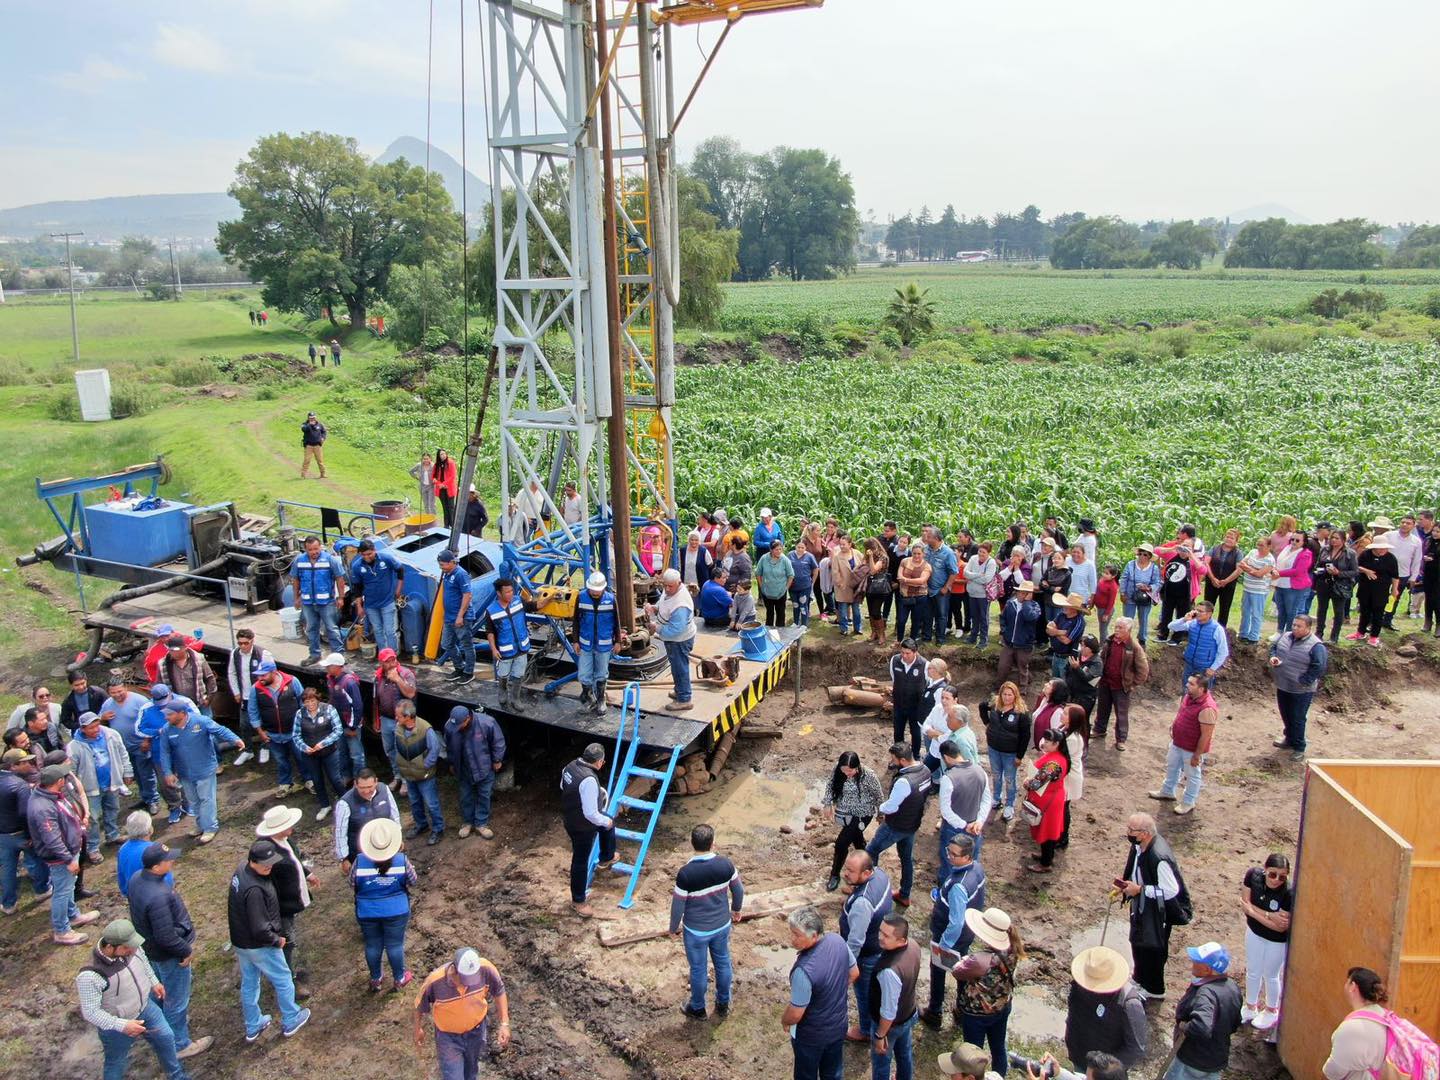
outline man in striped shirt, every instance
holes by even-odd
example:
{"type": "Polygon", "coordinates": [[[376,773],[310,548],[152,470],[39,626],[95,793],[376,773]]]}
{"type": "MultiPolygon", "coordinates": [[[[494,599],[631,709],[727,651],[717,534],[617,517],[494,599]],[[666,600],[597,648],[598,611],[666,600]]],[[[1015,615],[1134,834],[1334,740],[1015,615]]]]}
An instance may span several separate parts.
{"type": "Polygon", "coordinates": [[[731,924],[740,922],[745,890],[738,872],[730,860],[713,852],[714,829],[705,823],[692,829],[691,840],[695,855],[678,871],[672,896],[670,934],[683,936],[690,975],[690,1001],[681,1008],[686,1016],[695,1019],[706,1019],[707,957],[713,959],[716,979],[716,1013],[721,1017],[729,1013],[732,971],[729,943],[731,924]]]}

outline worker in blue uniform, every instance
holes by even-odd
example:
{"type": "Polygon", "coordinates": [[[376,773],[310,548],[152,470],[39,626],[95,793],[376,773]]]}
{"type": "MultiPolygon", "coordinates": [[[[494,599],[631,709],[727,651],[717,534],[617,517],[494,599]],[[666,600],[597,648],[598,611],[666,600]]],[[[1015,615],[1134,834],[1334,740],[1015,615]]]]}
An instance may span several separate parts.
{"type": "Polygon", "coordinates": [[[344,640],[340,633],[338,622],[339,605],[343,602],[346,582],[342,564],[334,554],[323,551],[320,538],[312,536],[305,539],[303,552],[296,555],[291,565],[291,582],[294,593],[294,606],[303,614],[309,641],[309,654],[304,662],[308,665],[319,665],[323,651],[344,652],[344,640]],[[329,650],[322,648],[321,639],[322,625],[328,639],[329,650]]]}
{"type": "Polygon", "coordinates": [[[440,553],[437,560],[441,574],[440,590],[442,599],[443,627],[441,641],[442,653],[448,651],[454,663],[454,672],[446,678],[457,686],[473,683],[475,657],[472,628],[468,615],[471,598],[471,579],[468,573],[458,565],[456,552],[447,548],[440,553]]]}
{"type": "Polygon", "coordinates": [[[359,543],[359,553],[349,565],[349,585],[361,591],[355,617],[366,624],[376,645],[376,650],[386,649],[399,650],[397,602],[402,592],[404,572],[403,564],[391,551],[377,549],[373,539],[365,538],[359,543]]]}
{"type": "Polygon", "coordinates": [[[526,620],[526,612],[523,600],[516,595],[515,584],[510,578],[500,578],[495,583],[495,599],[488,605],[485,615],[486,633],[499,690],[499,702],[502,707],[518,705],[531,647],[526,620]]]}
{"type": "Polygon", "coordinates": [[[575,641],[578,653],[578,677],[581,687],[581,705],[598,715],[604,714],[607,705],[606,689],[611,658],[617,639],[621,647],[628,645],[628,636],[619,624],[615,595],[603,573],[596,571],[589,575],[586,586],[577,599],[574,620],[575,641]]]}

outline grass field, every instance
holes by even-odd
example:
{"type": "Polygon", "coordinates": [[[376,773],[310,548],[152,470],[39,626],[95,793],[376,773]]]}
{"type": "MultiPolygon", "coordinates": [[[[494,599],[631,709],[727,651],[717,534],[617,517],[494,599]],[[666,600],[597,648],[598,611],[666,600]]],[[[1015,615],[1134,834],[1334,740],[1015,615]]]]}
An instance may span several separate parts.
{"type": "Polygon", "coordinates": [[[834,281],[793,283],[786,281],[730,284],[720,329],[766,334],[792,327],[803,315],[870,326],[879,322],[895,289],[914,280],[929,291],[941,327],[975,324],[1008,328],[1146,321],[1153,323],[1295,315],[1321,289],[1365,283],[1386,293],[1392,305],[1409,305],[1440,285],[1440,271],[1317,272],[1205,271],[1193,273],[1154,271],[1059,271],[1005,267],[908,264],[890,269],[868,268],[834,281]]]}

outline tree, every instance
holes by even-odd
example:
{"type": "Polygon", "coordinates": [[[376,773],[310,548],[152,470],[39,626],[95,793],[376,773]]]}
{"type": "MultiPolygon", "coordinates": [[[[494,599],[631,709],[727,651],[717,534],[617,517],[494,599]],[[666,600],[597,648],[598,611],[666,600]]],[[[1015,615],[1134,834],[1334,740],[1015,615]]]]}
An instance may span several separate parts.
{"type": "Polygon", "coordinates": [[[777,268],[793,281],[827,279],[855,268],[854,246],[859,227],[852,181],[842,169],[838,160],[820,150],[777,147],[756,163],[757,199],[743,217],[740,258],[742,271],[755,278],[764,277],[777,268]]]}
{"type": "Polygon", "coordinates": [[[1249,222],[1240,231],[1226,253],[1225,262],[1226,267],[1247,267],[1301,269],[1364,269],[1381,266],[1384,259],[1384,250],[1370,239],[1379,229],[1374,223],[1361,219],[1343,219],[1324,225],[1292,225],[1279,217],[1257,222],[1249,222]]]}
{"type": "Polygon", "coordinates": [[[896,288],[895,295],[891,300],[885,318],[886,324],[895,329],[903,345],[909,346],[921,337],[933,331],[936,305],[928,299],[928,289],[922,291],[916,283],[912,282],[901,288],[896,288]]]}
{"type": "Polygon", "coordinates": [[[679,231],[680,235],[680,302],[675,311],[676,321],[687,326],[710,327],[716,324],[725,296],[722,286],[738,270],[739,229],[719,227],[717,218],[704,209],[708,192],[706,185],[682,171],[677,178],[679,231]]]}
{"type": "Polygon", "coordinates": [[[144,237],[136,236],[126,236],[122,240],[111,269],[106,276],[107,280],[113,278],[115,284],[128,284],[137,289],[146,282],[147,272],[151,270],[156,250],[154,242],[144,237]]]}
{"type": "Polygon", "coordinates": [[[938,257],[947,260],[952,259],[962,247],[960,243],[960,225],[953,205],[947,204],[935,226],[935,246],[938,257]]]}
{"type": "MultiPolygon", "coordinates": [[[[532,277],[566,277],[567,271],[540,224],[541,219],[564,251],[569,244],[569,220],[567,192],[568,178],[563,173],[541,174],[528,188],[525,214],[529,272],[532,277]]],[[[471,304],[493,323],[496,319],[496,277],[494,227],[494,212],[485,215],[485,224],[477,240],[469,246],[469,297],[471,304]]],[[[500,210],[506,237],[512,235],[519,205],[514,187],[506,187],[501,194],[500,210]]],[[[514,249],[507,273],[513,277],[518,270],[518,244],[514,249]]]]}
{"type": "Polygon", "coordinates": [[[908,212],[902,217],[891,222],[887,230],[885,240],[886,246],[897,262],[903,262],[918,245],[915,220],[908,212]]]}
{"type": "Polygon", "coordinates": [[[1390,263],[1394,267],[1440,268],[1440,225],[1425,225],[1413,229],[1398,245],[1390,263]]]}
{"type": "Polygon", "coordinates": [[[1050,257],[1051,264],[1058,269],[1118,268],[1143,264],[1148,254],[1142,245],[1140,230],[1134,225],[1111,216],[1083,219],[1054,241],[1050,257]]]}
{"type": "Polygon", "coordinates": [[[719,229],[723,230],[738,229],[745,211],[753,199],[755,190],[755,156],[745,152],[735,138],[716,136],[700,142],[688,170],[691,175],[705,185],[709,197],[700,207],[715,218],[719,229]]]}
{"type": "Polygon", "coordinates": [[[368,304],[385,294],[394,265],[432,260],[461,237],[461,224],[439,177],[401,159],[385,165],[366,162],[353,139],[318,131],[294,136],[282,133],[261,138],[238,168],[229,192],[241,206],[240,220],[221,223],[216,243],[221,253],[264,282],[263,303],[282,310],[297,310],[317,304],[331,307],[344,304],[353,327],[364,326],[368,304]]]}
{"type": "Polygon", "coordinates": [[[1155,264],[1180,269],[1198,269],[1207,257],[1213,256],[1219,248],[1214,232],[1189,220],[1172,223],[1150,247],[1151,258],[1155,264]]]}
{"type": "Polygon", "coordinates": [[[1268,268],[1280,266],[1281,246],[1289,227],[1288,222],[1281,218],[1269,218],[1259,221],[1249,221],[1242,227],[1226,252],[1224,263],[1225,267],[1243,267],[1268,268]]]}

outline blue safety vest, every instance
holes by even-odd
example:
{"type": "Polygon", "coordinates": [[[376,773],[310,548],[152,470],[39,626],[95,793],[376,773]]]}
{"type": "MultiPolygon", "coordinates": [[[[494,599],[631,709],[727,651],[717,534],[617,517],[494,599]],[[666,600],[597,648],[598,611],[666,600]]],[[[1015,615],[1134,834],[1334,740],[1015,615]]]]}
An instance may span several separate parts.
{"type": "Polygon", "coordinates": [[[581,592],[576,604],[575,616],[579,646],[584,651],[609,651],[613,649],[617,626],[614,594],[606,589],[598,599],[586,588],[581,592]]]}
{"type": "Polygon", "coordinates": [[[407,861],[404,853],[397,853],[383,874],[375,862],[362,852],[355,857],[354,879],[356,918],[384,918],[407,914],[410,910],[407,875],[407,861]]]}
{"type": "Polygon", "coordinates": [[[304,553],[297,555],[292,565],[292,573],[298,582],[301,602],[305,605],[327,605],[335,602],[335,571],[332,557],[322,551],[319,557],[313,561],[304,553]]]}
{"type": "Polygon", "coordinates": [[[495,638],[495,649],[499,659],[507,659],[530,651],[530,643],[523,604],[519,597],[514,597],[507,609],[495,599],[486,610],[495,638]]]}

